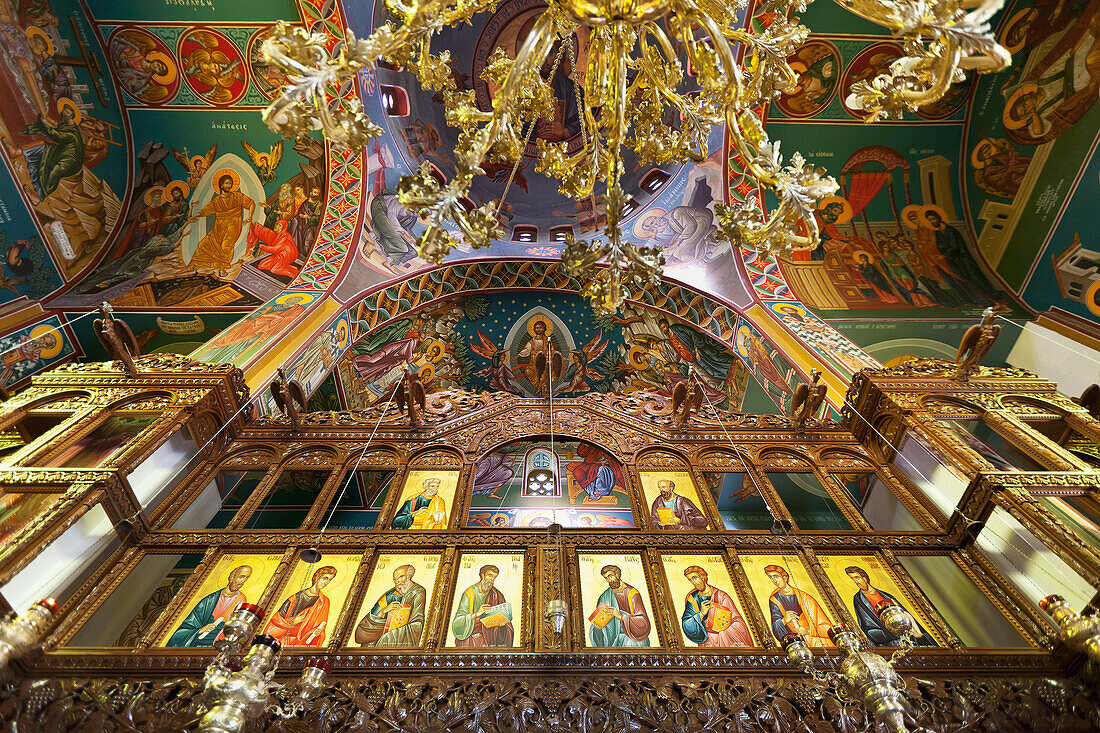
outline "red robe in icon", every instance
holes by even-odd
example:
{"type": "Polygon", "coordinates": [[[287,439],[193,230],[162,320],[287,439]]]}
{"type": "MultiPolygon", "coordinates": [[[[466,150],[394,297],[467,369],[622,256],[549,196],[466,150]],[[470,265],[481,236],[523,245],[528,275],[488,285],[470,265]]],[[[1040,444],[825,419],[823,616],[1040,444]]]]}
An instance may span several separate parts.
{"type": "Polygon", "coordinates": [[[297,275],[298,270],[292,266],[298,255],[297,247],[293,239],[286,230],[277,232],[253,221],[250,225],[247,240],[248,247],[259,245],[259,249],[272,254],[258,263],[258,267],[276,274],[292,278],[297,275]]]}

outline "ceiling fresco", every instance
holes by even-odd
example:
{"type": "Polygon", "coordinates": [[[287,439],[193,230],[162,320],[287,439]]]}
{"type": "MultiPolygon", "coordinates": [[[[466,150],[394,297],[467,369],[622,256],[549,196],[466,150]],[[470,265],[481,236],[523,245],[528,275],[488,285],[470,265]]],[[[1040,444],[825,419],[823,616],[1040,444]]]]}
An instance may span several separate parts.
{"type": "MultiPolygon", "coordinates": [[[[754,402],[779,410],[812,368],[824,369],[834,405],[854,371],[892,359],[949,353],[987,305],[999,304],[1017,325],[1035,310],[1100,335],[1100,244],[1085,223],[1099,191],[1096,42],[1100,0],[1016,2],[996,20],[1002,40],[1016,54],[1013,69],[959,85],[934,109],[866,127],[844,103],[849,87],[895,59],[899,48],[876,27],[823,0],[810,6],[802,20],[815,31],[792,60],[799,84],[760,112],[788,156],[797,149],[835,176],[843,188],[816,211],[824,236],[819,249],[774,261],[715,238],[714,201],[759,201],[755,183],[724,150],[723,130],[711,133],[711,156],[702,163],[659,170],[627,164],[635,208],[624,226],[626,238],[664,250],[667,282],[653,293],[636,293],[622,323],[602,323],[571,292],[578,284],[561,272],[559,231],[593,234],[602,220],[601,209],[567,200],[524,158],[510,186],[511,166],[494,169],[472,191],[475,204],[505,196],[505,238],[482,250],[457,249],[442,268],[416,257],[414,241],[422,225],[396,202],[399,177],[426,161],[448,175],[455,133],[444,122],[441,106],[402,69],[381,68],[338,91],[359,98],[388,133],[363,151],[329,151],[322,140],[280,141],[258,114],[281,81],[256,50],[277,19],[292,19],[340,44],[345,23],[363,36],[381,20],[382,4],[327,0],[181,0],[160,4],[137,0],[0,0],[0,25],[16,55],[0,65],[0,84],[15,103],[0,109],[6,177],[0,177],[0,340],[9,344],[1,384],[10,385],[63,358],[103,356],[84,314],[108,299],[152,349],[191,350],[197,358],[238,363],[258,389],[280,364],[330,401],[342,393],[349,406],[369,400],[385,377],[364,366],[380,349],[407,350],[419,313],[459,314],[445,342],[457,362],[432,378],[488,390],[495,353],[506,351],[513,381],[500,371],[496,385],[527,393],[531,386],[508,335],[532,308],[544,307],[565,326],[555,330],[563,354],[582,351],[591,389],[669,388],[672,371],[652,353],[656,368],[621,370],[640,341],[659,343],[661,317],[722,348],[712,387],[735,407],[754,402]],[[500,324],[469,316],[483,300],[498,308],[500,324]],[[514,227],[534,227],[521,242],[514,227]]],[[[497,46],[513,53],[539,0],[507,0],[473,26],[441,35],[437,46],[451,48],[455,81],[490,105],[493,91],[479,76],[480,65],[497,46]]],[[[533,129],[531,139],[570,140],[576,113],[572,66],[565,48],[553,76],[560,114],[533,129]]],[[[992,358],[1002,360],[1015,337],[1010,327],[992,358]]],[[[578,37],[572,50],[583,64],[587,40],[578,37]]]]}
{"type": "MultiPolygon", "coordinates": [[[[628,393],[641,390],[671,395],[676,385],[689,380],[689,366],[703,383],[707,398],[717,407],[739,410],[752,368],[724,344],[698,328],[653,309],[631,305],[613,317],[596,316],[583,298],[574,293],[548,293],[517,290],[460,296],[443,300],[372,329],[362,321],[363,336],[339,361],[339,371],[345,402],[354,410],[391,396],[394,384],[407,373],[416,372],[434,389],[500,390],[528,396],[543,394],[546,387],[535,372],[535,355],[551,350],[562,355],[563,369],[552,375],[553,393],[566,398],[591,391],[628,393]]],[[[793,368],[787,365],[788,375],[769,361],[770,370],[781,383],[780,392],[789,392],[793,368]]],[[[752,338],[741,336],[747,354],[752,338]]]]}

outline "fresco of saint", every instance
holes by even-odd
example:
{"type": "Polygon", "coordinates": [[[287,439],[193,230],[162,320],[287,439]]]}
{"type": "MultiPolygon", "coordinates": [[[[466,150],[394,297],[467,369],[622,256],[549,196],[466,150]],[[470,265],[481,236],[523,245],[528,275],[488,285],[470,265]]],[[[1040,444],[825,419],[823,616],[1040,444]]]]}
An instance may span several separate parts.
{"type": "Polygon", "coordinates": [[[338,574],[334,566],[323,566],[313,573],[311,586],[288,596],[272,616],[264,632],[274,638],[284,646],[306,646],[319,647],[324,645],[329,618],[330,600],[323,591],[338,574]]]}
{"type": "Polygon", "coordinates": [[[513,646],[512,608],[502,592],[493,585],[500,572],[498,566],[487,564],[478,569],[479,581],[469,587],[463,592],[452,623],[452,628],[455,638],[455,646],[460,648],[509,647],[513,646]]]}
{"type": "Polygon", "coordinates": [[[398,510],[391,524],[391,529],[406,529],[421,530],[446,529],[447,517],[446,499],[438,495],[441,483],[439,478],[428,478],[423,481],[421,492],[405,501],[398,510]]]}
{"type": "Polygon", "coordinates": [[[205,268],[216,270],[220,279],[225,279],[229,268],[233,264],[235,245],[244,227],[244,212],[251,221],[257,203],[239,190],[239,176],[228,168],[218,175],[218,191],[202,209],[188,219],[189,223],[206,216],[214,216],[214,224],[207,234],[201,239],[191,260],[191,265],[197,269],[205,268]]]}
{"type": "Polygon", "coordinates": [[[797,588],[790,582],[790,574],[780,565],[767,565],[763,571],[776,587],[769,597],[769,606],[773,633],[778,641],[791,634],[801,634],[810,647],[833,646],[827,634],[833,624],[825,610],[817,600],[807,592],[797,588]]]}
{"type": "Polygon", "coordinates": [[[622,571],[618,565],[608,564],[601,569],[600,573],[609,586],[599,597],[596,609],[589,617],[589,638],[593,647],[649,647],[651,624],[641,592],[621,579],[622,571]]]}
{"type": "Polygon", "coordinates": [[[375,603],[369,612],[362,617],[354,633],[354,640],[363,647],[419,647],[424,625],[427,593],[424,587],[413,580],[416,568],[407,564],[396,568],[393,573],[393,587],[386,591],[375,603]]]}
{"type": "Polygon", "coordinates": [[[685,608],[680,622],[686,639],[702,647],[739,647],[752,646],[753,642],[748,626],[730,595],[726,592],[710,585],[706,569],[694,564],[684,570],[684,575],[694,586],[685,598],[685,608]]]}
{"type": "Polygon", "coordinates": [[[219,637],[226,621],[240,605],[249,601],[241,589],[252,573],[252,567],[248,565],[240,565],[230,571],[226,586],[200,599],[164,645],[168,647],[212,647],[215,640],[219,637]]]}

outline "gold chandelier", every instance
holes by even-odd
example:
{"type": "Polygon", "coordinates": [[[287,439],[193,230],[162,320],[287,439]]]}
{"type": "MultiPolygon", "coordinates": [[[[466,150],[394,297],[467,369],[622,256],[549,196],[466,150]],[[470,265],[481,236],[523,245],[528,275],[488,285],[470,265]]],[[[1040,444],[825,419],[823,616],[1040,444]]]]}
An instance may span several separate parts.
{"type": "MultiPolygon", "coordinates": [[[[495,11],[496,0],[386,0],[385,8],[400,24],[386,23],[362,40],[349,30],[338,54],[328,53],[325,36],[282,24],[261,49],[264,57],[288,75],[280,96],[263,112],[268,126],[290,139],[317,129],[335,146],[360,147],[385,132],[365,116],[357,100],[342,100],[331,92],[344,81],[382,61],[411,69],[424,89],[441,94],[448,124],[459,129],[454,176],[441,182],[425,162],[417,173],[403,177],[398,187],[399,202],[428,223],[417,240],[421,257],[438,265],[457,244],[456,235],[473,248],[486,247],[503,235],[496,201],[473,207],[466,195],[483,162],[519,164],[538,119],[554,117],[557,102],[550,84],[539,72],[552,55],[557,67],[566,48],[576,70],[575,32],[588,35],[588,59],[575,85],[583,146],[571,155],[565,144],[537,140],[537,170],[558,181],[560,193],[590,205],[595,220],[598,197],[606,209],[605,239],[582,241],[568,236],[561,260],[599,311],[616,311],[631,288],[657,284],[664,258],[659,250],[623,241],[621,225],[629,201],[621,186],[623,147],[630,147],[642,164],[702,162],[707,158],[711,127],[724,123],[732,148],[750,175],[775,195],[776,206],[765,218],[752,200],[731,206],[716,203],[719,236],[772,255],[817,246],[818,228],[813,212],[819,200],[836,192],[836,181],[795,153],[787,164],[757,117],[760,107],[797,82],[788,60],[810,32],[791,13],[805,11],[806,0],[769,0],[757,10],[771,19],[744,29],[734,27],[745,0],[551,0],[513,59],[498,47],[480,76],[498,88],[489,110],[479,109],[472,90],[459,91],[451,74],[449,50],[433,54],[430,42],[441,29],[470,22],[476,14],[495,11]],[[698,86],[689,90],[684,68],[690,63],[698,86]],[[737,44],[744,48],[744,66],[738,62],[737,44]],[[606,193],[595,195],[598,182],[606,193]]],[[[837,0],[856,13],[889,26],[906,38],[906,51],[928,60],[903,66],[856,90],[871,118],[936,101],[964,68],[994,69],[994,62],[979,64],[969,55],[996,47],[998,63],[1008,56],[975,21],[958,33],[949,19],[964,16],[975,0],[837,0]]],[[[989,0],[978,9],[983,13],[1004,0],[989,0]]]]}

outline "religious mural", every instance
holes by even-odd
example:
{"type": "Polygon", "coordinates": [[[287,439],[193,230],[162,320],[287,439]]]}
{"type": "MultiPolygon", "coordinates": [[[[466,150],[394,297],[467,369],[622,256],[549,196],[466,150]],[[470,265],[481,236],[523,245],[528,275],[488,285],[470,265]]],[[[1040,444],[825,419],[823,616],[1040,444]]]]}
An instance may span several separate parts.
{"type": "MultiPolygon", "coordinates": [[[[116,316],[129,325],[143,353],[168,353],[189,354],[238,320],[242,314],[231,312],[205,312],[193,314],[166,314],[156,311],[116,313],[116,316]]],[[[103,347],[93,331],[93,318],[74,320],[82,314],[75,312],[65,312],[76,339],[85,355],[90,361],[101,361],[113,359],[103,347]]]]}
{"type": "Polygon", "coordinates": [[[648,511],[649,522],[652,529],[677,531],[682,530],[702,530],[708,528],[708,522],[702,509],[702,505],[690,473],[686,471],[640,471],[639,477],[648,511]]]}
{"type": "Polygon", "coordinates": [[[439,555],[383,553],[378,556],[352,636],[354,645],[366,648],[389,649],[414,649],[421,647],[426,618],[435,615],[438,603],[434,597],[439,564],[439,555]]]}
{"type": "MultiPolygon", "coordinates": [[[[4,157],[20,193],[4,200],[13,208],[26,205],[36,220],[39,233],[64,277],[69,280],[94,260],[108,240],[120,215],[121,199],[126,183],[126,162],[130,147],[107,63],[93,29],[88,26],[79,4],[71,0],[3,0],[0,4],[0,33],[6,56],[0,67],[0,89],[6,102],[0,114],[0,134],[4,157]]],[[[45,271],[44,259],[34,260],[33,248],[27,252],[27,266],[45,271]]],[[[29,242],[31,233],[12,235],[29,242]]]]}
{"type": "Polygon", "coordinates": [[[522,605],[524,597],[524,554],[513,552],[494,554],[462,554],[458,560],[451,619],[447,628],[447,646],[468,650],[511,648],[522,644],[522,605]]]}
{"type": "Polygon", "coordinates": [[[283,555],[227,554],[220,557],[197,586],[185,597],[177,597],[177,610],[166,626],[167,632],[158,645],[165,647],[212,647],[221,634],[224,625],[241,604],[256,604],[281,560],[283,555]]]}
{"type": "Polygon", "coordinates": [[[271,636],[284,647],[323,647],[331,639],[333,628],[340,615],[356,577],[362,556],[326,553],[320,562],[310,564],[298,558],[281,595],[282,601],[270,612],[263,633],[271,636]]]}
{"type": "Polygon", "coordinates": [[[644,565],[641,556],[634,554],[601,554],[578,553],[578,577],[580,581],[586,645],[593,648],[634,649],[660,646],[658,635],[651,619],[653,607],[644,565]]]}
{"type": "Polygon", "coordinates": [[[454,506],[459,472],[446,470],[410,470],[407,475],[396,513],[391,522],[390,530],[442,530],[448,528],[450,514],[454,506]]]}
{"type": "Polygon", "coordinates": [[[444,301],[366,332],[363,320],[355,327],[359,338],[339,364],[341,380],[349,407],[359,408],[389,397],[395,383],[406,373],[417,372],[431,390],[453,387],[506,391],[526,395],[544,394],[551,385],[556,396],[575,397],[590,391],[630,393],[641,389],[671,397],[677,384],[686,383],[692,372],[714,407],[737,410],[751,373],[722,343],[693,326],[641,306],[625,306],[620,316],[596,317],[581,296],[558,292],[551,298],[520,293],[468,295],[444,301]],[[551,367],[543,379],[538,378],[534,363],[541,352],[549,355],[551,367]],[[560,355],[560,368],[555,367],[555,355],[560,355]]]}
{"type": "Polygon", "coordinates": [[[750,628],[743,612],[737,589],[732,582],[724,559],[718,555],[703,554],[679,555],[662,553],[662,562],[673,601],[677,604],[675,608],[684,642],[688,647],[711,648],[755,647],[750,628]]]}
{"type": "Polygon", "coordinates": [[[63,494],[57,493],[15,493],[0,491],[0,543],[5,543],[13,536],[33,520],[52,506],[63,494]]]}
{"type": "Polygon", "coordinates": [[[771,632],[777,642],[792,633],[801,634],[810,647],[829,647],[834,646],[828,636],[828,630],[834,623],[806,569],[796,556],[780,555],[758,555],[740,554],[739,558],[761,610],[769,623],[771,632]]]}
{"type": "Polygon", "coordinates": [[[902,606],[917,619],[919,629],[914,642],[917,647],[931,647],[940,646],[927,630],[931,627],[924,615],[899,586],[878,555],[862,556],[836,556],[818,555],[817,557],[830,581],[843,599],[857,622],[860,630],[866,635],[873,646],[894,647],[902,646],[900,638],[886,629],[876,612],[877,607],[887,601],[902,606]]]}
{"type": "Polygon", "coordinates": [[[554,523],[567,527],[595,527],[609,529],[635,526],[624,469],[620,462],[598,446],[577,440],[559,438],[552,443],[548,440],[521,440],[496,448],[478,460],[473,479],[471,504],[466,526],[499,528],[512,527],[546,527],[554,523]]]}
{"type": "Polygon", "coordinates": [[[11,332],[0,338],[0,386],[9,387],[27,378],[33,374],[57,363],[73,355],[75,350],[57,316],[51,316],[35,324],[11,332]]]}
{"type": "Polygon", "coordinates": [[[63,467],[93,468],[100,465],[116,452],[124,447],[143,430],[156,421],[158,415],[145,413],[116,413],[99,423],[88,433],[77,439],[50,458],[43,465],[63,467]]]}

